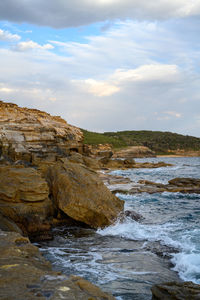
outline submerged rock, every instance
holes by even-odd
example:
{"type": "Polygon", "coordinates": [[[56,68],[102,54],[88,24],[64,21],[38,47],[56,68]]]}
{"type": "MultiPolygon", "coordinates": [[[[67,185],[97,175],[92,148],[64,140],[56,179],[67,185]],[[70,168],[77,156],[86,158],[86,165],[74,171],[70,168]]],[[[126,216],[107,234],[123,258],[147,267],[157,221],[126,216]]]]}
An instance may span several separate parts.
{"type": "Polygon", "coordinates": [[[115,221],[123,209],[124,202],[116,197],[110,192],[99,178],[96,172],[82,165],[69,162],[67,159],[61,159],[60,163],[50,168],[49,175],[50,188],[54,199],[61,210],[70,217],[78,221],[85,223],[94,228],[103,227],[110,225],[115,221]]]}
{"type": "Polygon", "coordinates": [[[182,177],[184,178],[175,178],[171,180],[169,180],[169,184],[172,185],[183,187],[192,187],[190,186],[200,187],[200,179],[192,178],[188,178],[182,177]]]}
{"type": "Polygon", "coordinates": [[[34,300],[38,299],[45,300],[50,299],[55,300],[59,300],[63,299],[68,300],[86,300],[90,299],[99,300],[114,300],[114,297],[102,291],[96,286],[81,277],[73,276],[68,277],[61,273],[52,271],[50,263],[46,261],[39,251],[38,248],[32,245],[27,238],[22,237],[20,234],[0,231],[0,299],[19,300],[34,300]]]}
{"type": "Polygon", "coordinates": [[[200,179],[192,178],[176,178],[171,180],[166,184],[158,183],[147,180],[139,180],[138,183],[134,183],[133,187],[131,187],[128,189],[121,189],[118,187],[114,189],[112,189],[113,194],[120,193],[124,194],[147,193],[151,194],[156,193],[162,193],[166,191],[166,192],[177,193],[175,192],[184,193],[193,193],[200,194],[200,179]]]}
{"type": "Polygon", "coordinates": [[[200,299],[200,285],[195,284],[191,282],[168,282],[162,284],[154,285],[152,288],[152,300],[196,300],[200,299]]]}

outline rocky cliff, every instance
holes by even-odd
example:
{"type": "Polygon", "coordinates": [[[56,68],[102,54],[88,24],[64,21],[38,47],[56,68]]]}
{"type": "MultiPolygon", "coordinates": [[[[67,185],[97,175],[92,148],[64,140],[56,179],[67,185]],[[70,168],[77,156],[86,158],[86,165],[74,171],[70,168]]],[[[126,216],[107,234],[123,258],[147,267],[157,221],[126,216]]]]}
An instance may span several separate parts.
{"type": "Polygon", "coordinates": [[[50,114],[35,109],[21,108],[14,104],[0,101],[0,154],[8,157],[13,160],[25,160],[29,162],[36,162],[39,160],[55,161],[59,157],[65,156],[70,153],[70,151],[82,152],[82,145],[83,135],[81,131],[77,128],[68,124],[66,121],[56,116],[51,116],[50,114]]]}
{"type": "Polygon", "coordinates": [[[95,228],[108,226],[115,221],[123,210],[123,202],[113,195],[106,187],[99,178],[96,172],[90,169],[91,165],[87,160],[91,158],[84,157],[80,154],[83,148],[82,140],[83,140],[82,132],[77,128],[68,124],[62,119],[34,109],[21,108],[14,104],[8,103],[0,102],[0,228],[4,230],[13,230],[29,236],[32,240],[39,239],[47,239],[51,238],[51,234],[50,230],[52,225],[62,223],[72,224],[74,222],[81,222],[90,227],[95,228]],[[78,163],[75,159],[76,155],[79,157],[78,163]],[[75,155],[74,152],[80,152],[75,155]]]}

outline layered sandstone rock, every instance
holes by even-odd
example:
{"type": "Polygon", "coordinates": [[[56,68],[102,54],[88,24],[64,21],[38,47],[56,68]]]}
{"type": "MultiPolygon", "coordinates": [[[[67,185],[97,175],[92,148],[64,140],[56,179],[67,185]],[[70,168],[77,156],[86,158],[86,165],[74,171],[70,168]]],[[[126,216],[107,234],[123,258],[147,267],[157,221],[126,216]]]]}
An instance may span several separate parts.
{"type": "Polygon", "coordinates": [[[113,157],[118,158],[134,158],[151,157],[155,157],[155,153],[150,149],[148,147],[142,146],[130,146],[132,147],[128,147],[119,151],[116,151],[113,156],[113,157]]]}
{"type": "Polygon", "coordinates": [[[57,224],[55,218],[71,220],[82,222],[94,228],[110,225],[116,219],[123,208],[123,202],[118,199],[113,195],[109,191],[99,179],[97,174],[86,167],[99,169],[102,165],[99,161],[74,152],[81,152],[82,148],[82,132],[77,128],[69,125],[59,117],[54,117],[44,112],[32,109],[20,108],[14,104],[0,102],[0,183],[0,211],[2,215],[0,228],[9,228],[13,227],[13,220],[23,233],[31,237],[44,234],[48,237],[48,232],[51,226],[52,222],[57,224]],[[51,171],[51,179],[48,175],[49,168],[51,171]]]}
{"type": "Polygon", "coordinates": [[[78,221],[85,223],[94,228],[103,227],[110,225],[115,221],[123,209],[123,201],[114,196],[106,187],[95,172],[83,165],[72,163],[67,159],[61,159],[61,162],[50,168],[49,175],[48,174],[52,194],[54,199],[61,210],[70,217],[78,221]]]}
{"type": "Polygon", "coordinates": [[[20,234],[8,232],[4,232],[0,230],[0,299],[19,300],[34,300],[39,299],[44,300],[48,299],[55,300],[62,300],[60,299],[70,300],[74,299],[81,300],[114,300],[114,297],[102,291],[96,286],[87,281],[77,276],[68,277],[62,273],[52,271],[50,263],[47,262],[40,253],[37,247],[33,246],[28,239],[21,236],[20,234]]]}
{"type": "Polygon", "coordinates": [[[99,157],[106,157],[111,158],[113,154],[112,146],[109,144],[101,144],[93,145],[85,144],[83,148],[84,154],[88,155],[86,156],[99,157]]]}
{"type": "Polygon", "coordinates": [[[59,117],[50,115],[50,114],[35,109],[21,108],[14,104],[1,102],[0,100],[0,154],[8,157],[14,160],[20,159],[32,162],[45,159],[49,161],[55,161],[57,157],[66,155],[70,153],[70,151],[82,152],[82,143],[83,135],[80,129],[70,125],[65,121],[59,117]]]}
{"type": "Polygon", "coordinates": [[[22,230],[26,234],[33,235],[31,234],[37,233],[38,235],[42,232],[47,232],[50,228],[50,224],[47,219],[53,214],[53,208],[52,203],[48,196],[49,194],[49,189],[47,183],[44,178],[42,178],[39,172],[33,168],[25,168],[22,166],[0,166],[0,211],[4,217],[8,218],[15,222],[22,230]]]}

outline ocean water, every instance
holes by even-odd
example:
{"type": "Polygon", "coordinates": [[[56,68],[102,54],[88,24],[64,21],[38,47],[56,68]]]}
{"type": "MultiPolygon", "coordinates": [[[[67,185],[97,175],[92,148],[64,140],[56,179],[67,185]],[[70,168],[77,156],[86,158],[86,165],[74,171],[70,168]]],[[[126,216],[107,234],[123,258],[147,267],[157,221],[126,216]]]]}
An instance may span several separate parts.
{"type": "MultiPolygon", "coordinates": [[[[52,241],[40,243],[41,250],[46,257],[52,262],[54,269],[59,270],[67,274],[75,274],[83,277],[98,285],[104,290],[111,293],[119,300],[128,300],[132,299],[145,300],[151,299],[151,288],[153,284],[169,281],[192,281],[200,284],[200,194],[186,194],[165,192],[161,194],[149,194],[145,193],[130,195],[117,194],[117,196],[125,201],[125,209],[132,209],[145,217],[140,223],[128,218],[122,223],[118,222],[112,226],[96,231],[91,229],[69,228],[62,227],[54,229],[56,238],[52,241]]],[[[130,169],[125,171],[117,170],[110,173],[128,177],[135,182],[141,179],[145,179],[165,183],[169,180],[176,177],[187,177],[200,178],[200,158],[152,158],[150,159],[140,159],[136,161],[164,161],[175,165],[171,167],[154,169],[130,169]]]]}

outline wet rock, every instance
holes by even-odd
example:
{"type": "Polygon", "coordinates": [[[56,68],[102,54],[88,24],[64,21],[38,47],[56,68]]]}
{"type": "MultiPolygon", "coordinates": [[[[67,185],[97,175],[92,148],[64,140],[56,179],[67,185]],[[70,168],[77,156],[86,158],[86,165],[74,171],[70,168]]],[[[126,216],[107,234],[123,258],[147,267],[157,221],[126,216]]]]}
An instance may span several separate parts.
{"type": "Polygon", "coordinates": [[[200,299],[200,285],[195,284],[191,282],[169,282],[161,284],[152,286],[152,300],[195,300],[200,299]]]}
{"type": "Polygon", "coordinates": [[[113,175],[106,173],[101,173],[103,172],[99,173],[99,176],[106,185],[124,184],[127,184],[131,182],[132,181],[128,178],[123,176],[113,175]]]}
{"type": "MultiPolygon", "coordinates": [[[[165,258],[170,259],[172,258],[172,254],[177,253],[179,253],[179,250],[176,248],[170,246],[164,245],[159,242],[155,241],[157,242],[150,242],[145,245],[144,249],[147,251],[153,252],[154,253],[160,257],[161,257],[165,258]]],[[[169,260],[169,266],[170,268],[174,266],[172,264],[169,260]]]]}
{"type": "Polygon", "coordinates": [[[96,172],[86,167],[79,164],[75,164],[66,159],[61,159],[59,164],[49,169],[49,178],[51,193],[59,208],[68,216],[76,220],[84,223],[94,228],[104,227],[113,223],[117,218],[123,209],[124,202],[117,198],[110,192],[99,178],[96,172]]]}
{"type": "Polygon", "coordinates": [[[134,211],[130,210],[126,210],[124,213],[125,217],[128,217],[132,219],[132,220],[139,221],[143,219],[144,219],[142,215],[134,211]]]}
{"type": "Polygon", "coordinates": [[[16,233],[6,232],[0,231],[0,299],[19,300],[34,300],[38,299],[45,300],[49,299],[56,300],[66,299],[67,300],[86,300],[90,299],[101,300],[114,300],[114,297],[102,291],[97,287],[82,278],[75,276],[68,277],[58,272],[53,272],[50,263],[46,261],[40,253],[37,247],[30,244],[29,240],[16,233]]]}
{"type": "Polygon", "coordinates": [[[138,184],[134,184],[133,186],[128,189],[121,189],[117,187],[111,191],[115,194],[118,193],[126,194],[145,193],[153,194],[154,193],[162,193],[166,191],[166,192],[177,193],[175,192],[184,193],[195,193],[200,194],[200,179],[190,178],[176,178],[171,180],[166,184],[158,183],[147,180],[140,180],[139,179],[138,184]]]}
{"type": "Polygon", "coordinates": [[[147,180],[139,180],[138,182],[139,184],[148,185],[154,186],[159,188],[163,188],[165,185],[161,183],[157,183],[147,180]]]}
{"type": "Polygon", "coordinates": [[[171,185],[183,187],[194,186],[197,188],[198,187],[200,187],[200,179],[192,178],[175,178],[171,180],[169,180],[169,184],[171,185]]]}
{"type": "Polygon", "coordinates": [[[152,163],[146,162],[144,163],[136,163],[134,166],[134,168],[155,168],[168,167],[173,166],[173,164],[169,164],[164,162],[152,163]]]}

